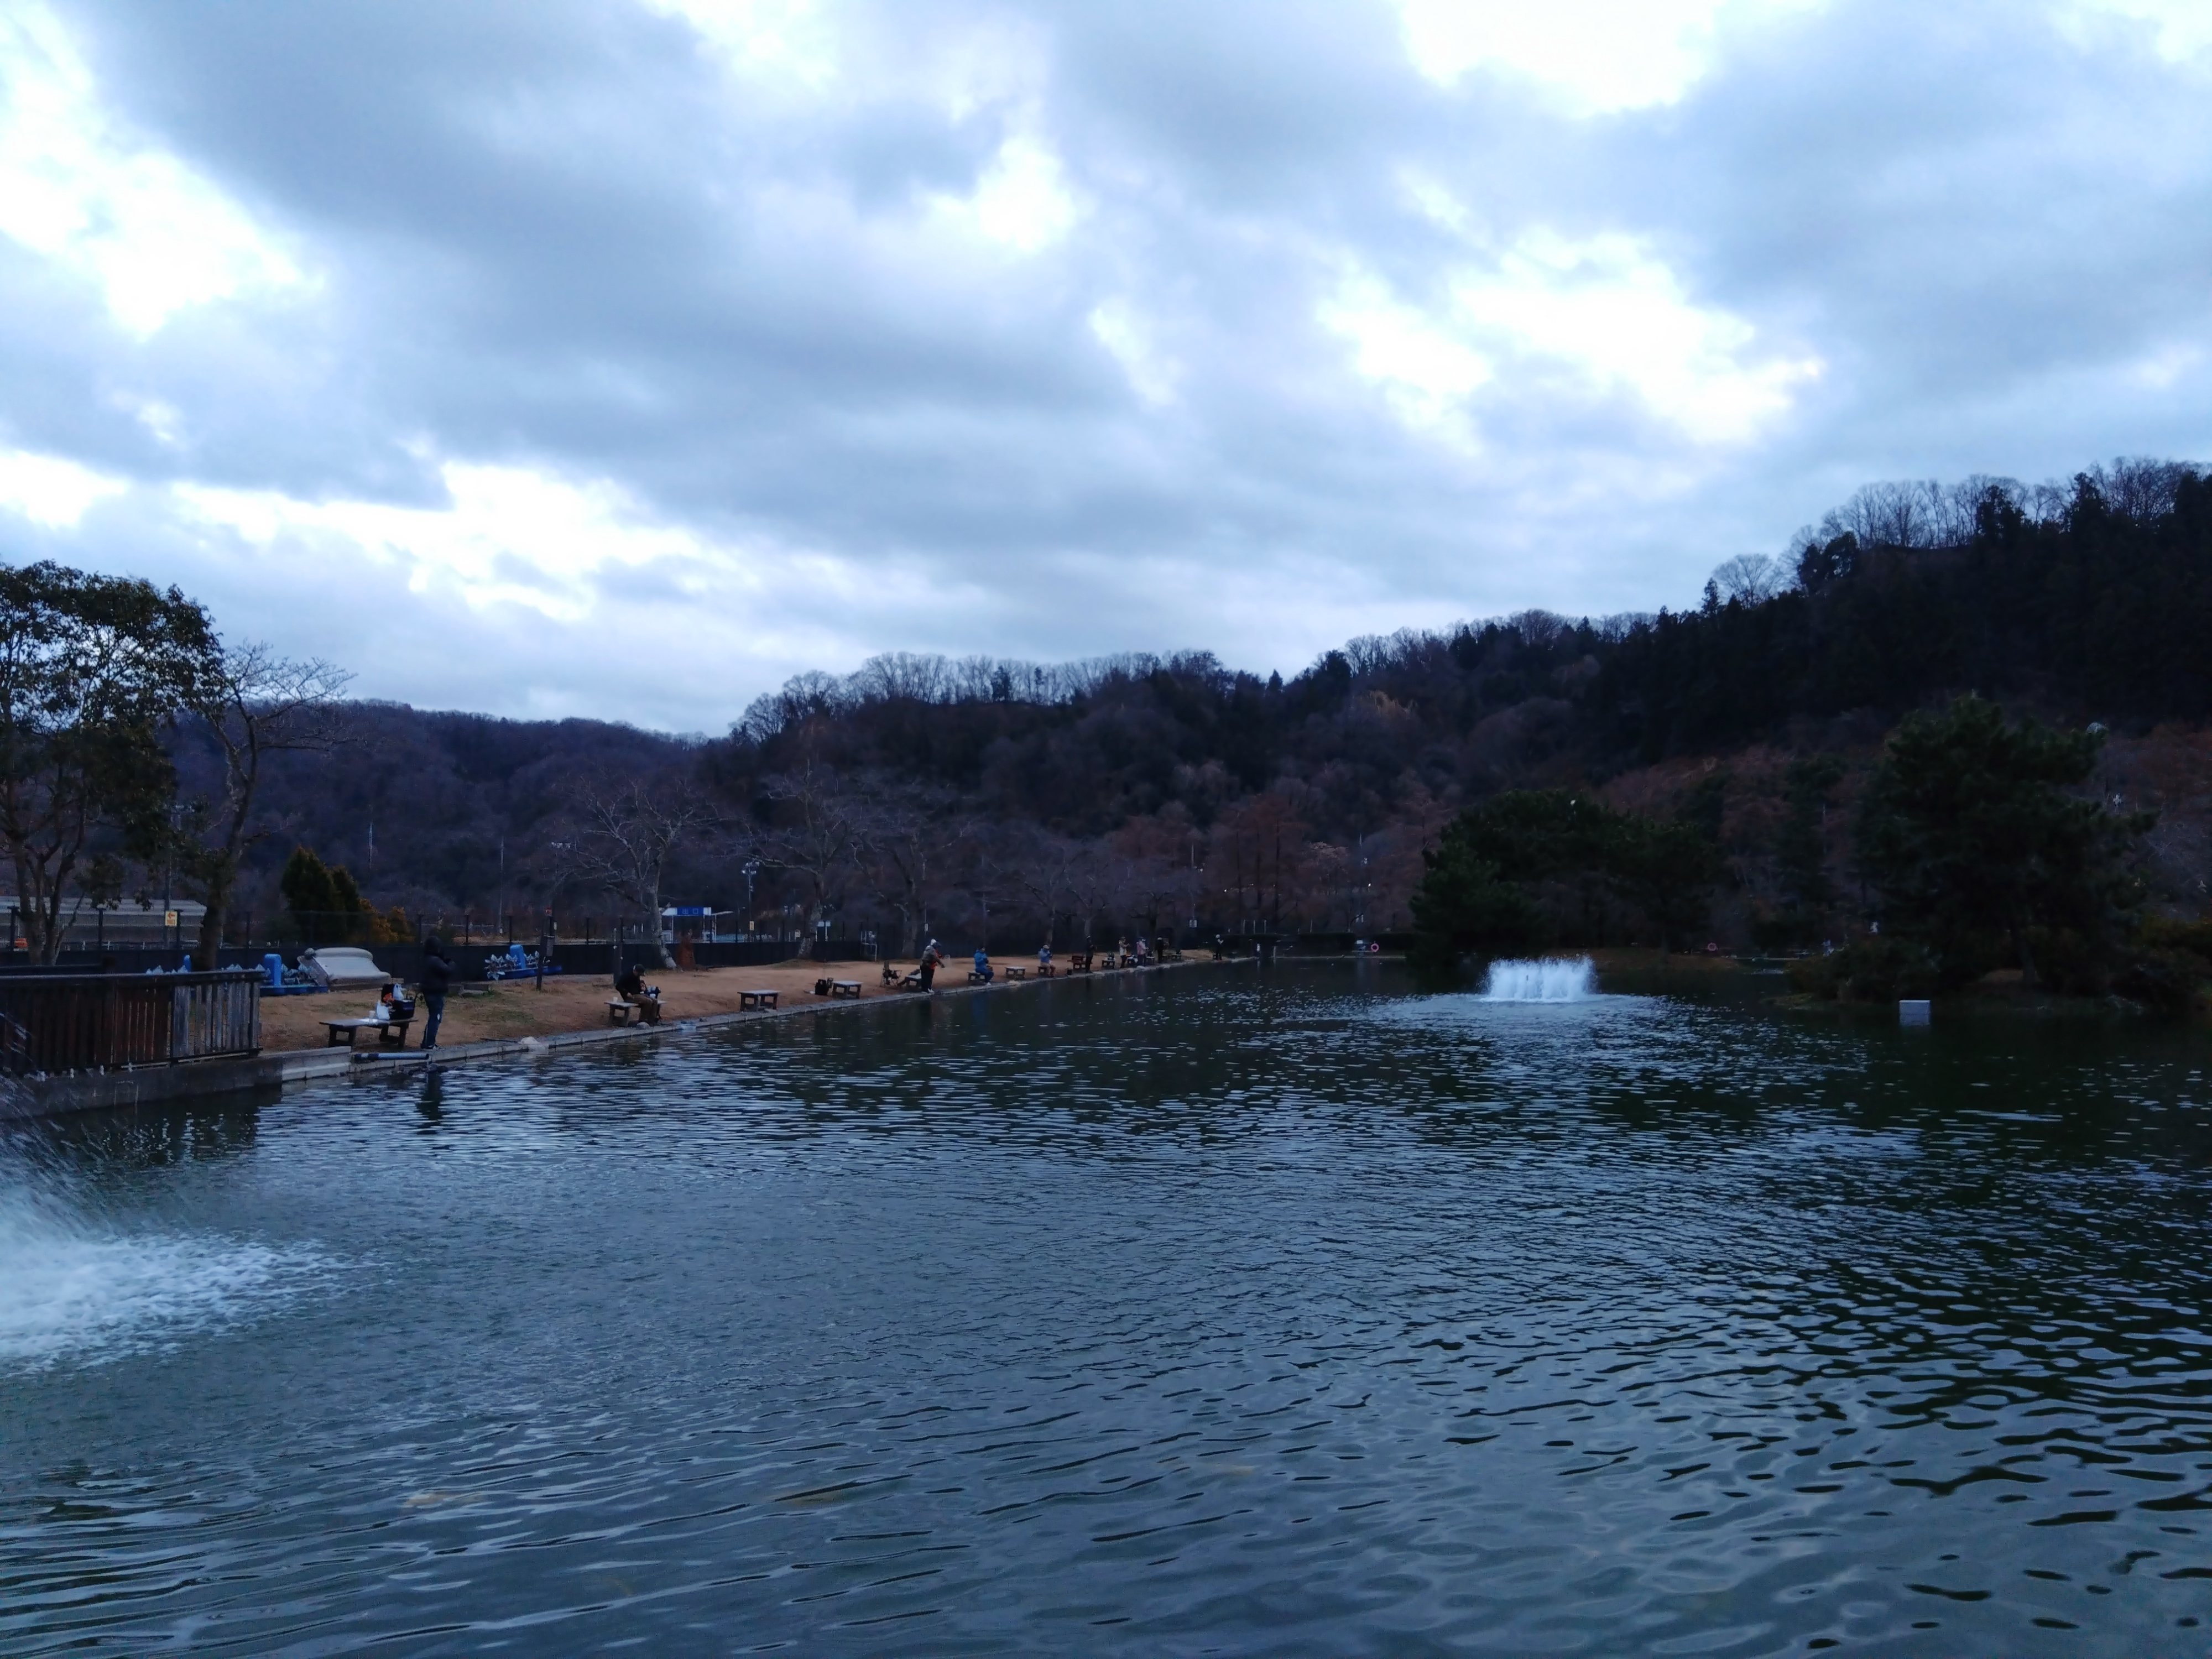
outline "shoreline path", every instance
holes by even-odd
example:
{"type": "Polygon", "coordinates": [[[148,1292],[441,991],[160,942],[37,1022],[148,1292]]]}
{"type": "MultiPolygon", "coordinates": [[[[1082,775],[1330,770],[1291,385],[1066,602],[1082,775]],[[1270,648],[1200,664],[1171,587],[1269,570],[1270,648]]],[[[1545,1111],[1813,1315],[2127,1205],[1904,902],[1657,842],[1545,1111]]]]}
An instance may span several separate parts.
{"type": "MultiPolygon", "coordinates": [[[[547,978],[542,993],[529,977],[465,988],[475,994],[448,994],[440,1034],[439,1054],[476,1044],[599,1031],[616,1034],[656,1028],[611,1026],[606,1005],[613,994],[610,975],[562,975],[547,978]]],[[[919,994],[882,985],[878,962],[817,963],[796,960],[764,967],[665,969],[641,966],[645,981],[660,988],[664,1030],[678,1022],[738,1015],[740,993],[762,988],[780,992],[782,1013],[832,1004],[812,993],[817,979],[859,980],[863,1004],[888,1000],[917,1000],[919,994]]],[[[261,1005],[263,1055],[319,1049],[325,1042],[324,1020],[369,1015],[374,999],[367,990],[350,990],[320,995],[264,999],[261,1005]]],[[[986,990],[1036,985],[1034,958],[994,957],[999,977],[986,990]],[[1004,971],[1008,967],[1029,969],[1030,980],[1007,981],[1004,971]]],[[[936,976],[939,992],[965,991],[969,957],[961,957],[936,976]]],[[[405,1054],[416,1054],[422,1016],[418,1012],[405,1054]]],[[[1117,970],[1122,973],[1156,972],[1158,969],[1117,970]]],[[[1114,977],[1116,970],[1103,970],[1096,977],[1114,977]]],[[[385,1048],[386,1059],[402,1051],[385,1048]]],[[[854,1006],[842,998],[834,1006],[854,1006]]],[[[902,973],[913,964],[899,962],[902,973]]]]}

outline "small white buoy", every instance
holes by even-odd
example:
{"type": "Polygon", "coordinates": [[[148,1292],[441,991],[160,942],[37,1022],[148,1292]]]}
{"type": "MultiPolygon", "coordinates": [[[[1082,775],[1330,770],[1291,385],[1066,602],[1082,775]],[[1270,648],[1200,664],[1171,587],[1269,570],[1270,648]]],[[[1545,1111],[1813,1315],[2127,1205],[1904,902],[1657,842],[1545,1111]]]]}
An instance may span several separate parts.
{"type": "Polygon", "coordinates": [[[1901,1000],[1899,1005],[1900,1024],[1904,1026],[1928,1026],[1931,1022],[1931,1003],[1926,1000],[1901,1000]]]}

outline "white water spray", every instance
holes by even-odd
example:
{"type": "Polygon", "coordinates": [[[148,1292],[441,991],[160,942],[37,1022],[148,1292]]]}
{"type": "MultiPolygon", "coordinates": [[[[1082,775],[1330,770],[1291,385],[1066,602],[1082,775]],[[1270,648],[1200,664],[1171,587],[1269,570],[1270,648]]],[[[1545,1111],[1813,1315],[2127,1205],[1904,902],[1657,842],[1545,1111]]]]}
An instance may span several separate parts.
{"type": "Polygon", "coordinates": [[[112,1358],[232,1320],[278,1301],[323,1261],[317,1253],[191,1236],[126,1234],[76,1215],[57,1195],[0,1179],[0,1366],[112,1358]]]}
{"type": "Polygon", "coordinates": [[[1565,1003],[1584,1000],[1596,994],[1593,962],[1585,957],[1570,960],[1496,961],[1491,964],[1482,995],[1486,1000],[1498,1002],[1565,1003]]]}

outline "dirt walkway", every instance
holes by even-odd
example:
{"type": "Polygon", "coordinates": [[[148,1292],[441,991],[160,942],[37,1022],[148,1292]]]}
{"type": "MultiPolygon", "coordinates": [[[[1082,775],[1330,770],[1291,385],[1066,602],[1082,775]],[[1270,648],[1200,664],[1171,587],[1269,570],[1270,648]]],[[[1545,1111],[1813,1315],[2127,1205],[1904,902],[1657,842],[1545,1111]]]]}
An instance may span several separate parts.
{"type": "MultiPolygon", "coordinates": [[[[529,980],[468,988],[448,997],[439,1042],[447,1047],[496,1038],[514,1039],[607,1026],[607,1002],[613,995],[610,975],[561,975],[548,978],[541,993],[529,980]]],[[[677,1019],[738,1012],[742,992],[761,988],[777,990],[786,1007],[815,1000],[811,988],[822,977],[860,981],[865,998],[914,994],[883,987],[878,963],[814,963],[796,961],[769,967],[647,971],[645,980],[660,988],[665,1018],[677,1019]]],[[[365,989],[261,1000],[264,1053],[321,1048],[327,1039],[322,1021],[368,1016],[374,1009],[374,996],[365,989]]],[[[963,986],[970,962],[963,957],[938,975],[939,987],[963,986]]],[[[1008,966],[1035,971],[1034,959],[994,958],[1001,977],[1008,966]]],[[[410,1047],[420,1042],[420,1016],[407,1036],[410,1047]]]]}

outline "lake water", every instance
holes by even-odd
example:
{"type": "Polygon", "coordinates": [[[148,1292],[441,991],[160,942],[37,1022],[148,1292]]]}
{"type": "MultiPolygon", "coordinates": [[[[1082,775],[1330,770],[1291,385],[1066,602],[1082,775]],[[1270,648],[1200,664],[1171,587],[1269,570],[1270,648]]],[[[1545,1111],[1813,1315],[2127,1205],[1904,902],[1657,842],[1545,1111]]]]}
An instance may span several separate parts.
{"type": "Polygon", "coordinates": [[[1521,1003],[1420,994],[1389,963],[1116,976],[678,1038],[658,1046],[302,1093],[258,1109],[16,1129],[0,1149],[0,1650],[10,1654],[1267,1654],[2170,1655],[2212,1653],[2212,1336],[2206,1330],[2212,1045],[2182,1032],[2002,1025],[1911,1032],[1773,1015],[1740,992],[1521,1003]]]}

